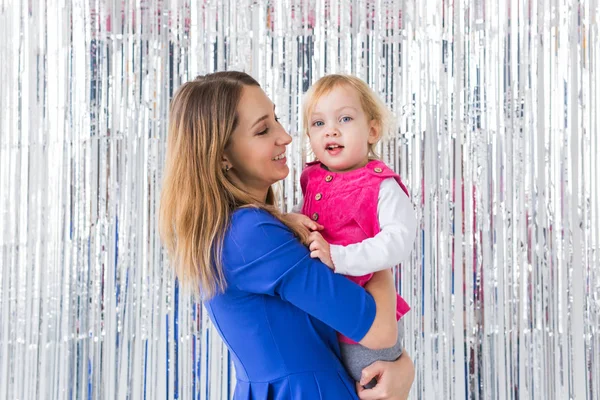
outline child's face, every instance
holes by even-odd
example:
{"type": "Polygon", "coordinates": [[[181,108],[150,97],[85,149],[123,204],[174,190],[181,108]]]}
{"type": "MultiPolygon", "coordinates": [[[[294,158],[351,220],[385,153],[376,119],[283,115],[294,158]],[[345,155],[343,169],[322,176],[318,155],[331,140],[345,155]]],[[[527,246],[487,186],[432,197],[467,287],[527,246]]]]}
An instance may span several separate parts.
{"type": "Polygon", "coordinates": [[[376,121],[369,120],[362,107],[358,93],[351,87],[345,85],[336,87],[316,101],[314,108],[308,118],[309,127],[308,132],[312,149],[318,159],[332,171],[337,172],[350,171],[364,166],[368,163],[369,144],[374,144],[378,139],[378,130],[376,121]]]}

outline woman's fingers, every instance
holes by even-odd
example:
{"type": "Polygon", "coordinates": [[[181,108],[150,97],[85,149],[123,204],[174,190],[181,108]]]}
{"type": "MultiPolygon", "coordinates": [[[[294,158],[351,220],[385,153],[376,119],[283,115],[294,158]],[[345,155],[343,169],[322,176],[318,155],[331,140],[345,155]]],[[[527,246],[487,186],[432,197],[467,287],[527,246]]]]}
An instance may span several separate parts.
{"type": "Polygon", "coordinates": [[[379,378],[382,373],[384,369],[384,365],[381,361],[377,361],[372,364],[364,368],[362,371],[360,382],[361,385],[366,385],[374,378],[379,378]]]}
{"type": "Polygon", "coordinates": [[[306,227],[312,231],[316,231],[318,229],[318,225],[313,221],[309,219],[304,223],[306,227]]]}
{"type": "Polygon", "coordinates": [[[368,381],[369,377],[377,376],[377,385],[371,389],[363,389],[359,382],[360,387],[357,391],[358,397],[362,400],[372,400],[376,399],[383,400],[403,400],[407,399],[414,379],[414,364],[404,349],[402,356],[397,360],[393,362],[386,362],[378,361],[367,367],[363,371],[363,375],[360,382],[368,381]]]}
{"type": "Polygon", "coordinates": [[[303,216],[302,220],[301,220],[303,225],[313,232],[316,231],[324,229],[324,227],[306,216],[303,216]]]}

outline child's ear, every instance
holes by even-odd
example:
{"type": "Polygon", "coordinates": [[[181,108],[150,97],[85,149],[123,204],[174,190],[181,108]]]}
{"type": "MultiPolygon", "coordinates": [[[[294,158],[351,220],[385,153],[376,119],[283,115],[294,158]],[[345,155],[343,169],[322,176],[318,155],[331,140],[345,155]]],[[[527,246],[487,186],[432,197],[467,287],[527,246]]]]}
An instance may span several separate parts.
{"type": "Polygon", "coordinates": [[[381,125],[378,120],[372,119],[370,123],[368,141],[369,144],[374,144],[378,142],[380,138],[381,134],[381,125]]]}

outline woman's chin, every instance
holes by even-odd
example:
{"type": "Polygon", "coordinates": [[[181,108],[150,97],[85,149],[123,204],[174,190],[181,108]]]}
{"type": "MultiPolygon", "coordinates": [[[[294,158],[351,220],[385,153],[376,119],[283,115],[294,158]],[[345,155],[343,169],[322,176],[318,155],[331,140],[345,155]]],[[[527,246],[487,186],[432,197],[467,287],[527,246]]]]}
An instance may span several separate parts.
{"type": "Polygon", "coordinates": [[[277,173],[277,181],[279,181],[285,179],[289,174],[289,167],[285,164],[279,167],[277,173]]]}

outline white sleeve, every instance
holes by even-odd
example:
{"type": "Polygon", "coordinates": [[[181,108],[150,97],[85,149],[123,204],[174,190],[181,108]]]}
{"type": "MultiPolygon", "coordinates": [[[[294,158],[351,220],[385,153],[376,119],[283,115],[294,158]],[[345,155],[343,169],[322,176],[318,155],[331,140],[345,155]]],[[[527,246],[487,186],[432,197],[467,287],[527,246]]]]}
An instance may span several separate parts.
{"type": "Polygon", "coordinates": [[[415,212],[411,201],[394,178],[388,178],[381,183],[378,201],[378,218],[381,230],[378,234],[359,243],[345,246],[337,245],[330,245],[331,257],[337,273],[353,276],[359,276],[383,270],[394,266],[407,259],[412,249],[416,237],[417,223],[415,212]]]}
{"type": "Polygon", "coordinates": [[[294,213],[298,213],[298,214],[302,213],[303,203],[303,197],[302,195],[299,202],[297,205],[293,206],[291,212],[294,213]]]}

